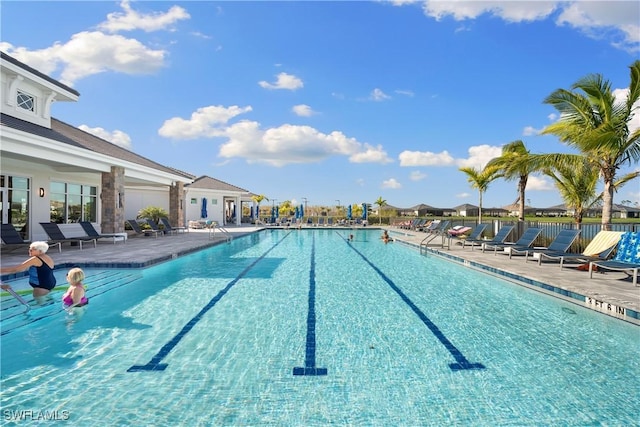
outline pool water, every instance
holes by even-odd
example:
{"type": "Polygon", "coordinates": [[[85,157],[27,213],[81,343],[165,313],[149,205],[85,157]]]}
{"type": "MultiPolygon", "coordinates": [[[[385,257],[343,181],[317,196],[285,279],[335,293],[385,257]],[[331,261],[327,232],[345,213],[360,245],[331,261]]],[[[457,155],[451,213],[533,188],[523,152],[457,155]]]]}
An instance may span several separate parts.
{"type": "MultiPolygon", "coordinates": [[[[379,230],[356,230],[353,243],[346,239],[351,230],[316,229],[312,230],[268,230],[140,271],[127,279],[98,282],[88,287],[91,303],[80,320],[59,311],[43,318],[35,308],[1,337],[3,425],[38,424],[47,415],[69,425],[300,426],[348,425],[379,426],[532,426],[639,425],[640,330],[637,326],[450,262],[396,242],[385,244],[379,240],[379,230]]],[[[124,270],[112,272],[123,277],[133,273],[124,270]]]]}

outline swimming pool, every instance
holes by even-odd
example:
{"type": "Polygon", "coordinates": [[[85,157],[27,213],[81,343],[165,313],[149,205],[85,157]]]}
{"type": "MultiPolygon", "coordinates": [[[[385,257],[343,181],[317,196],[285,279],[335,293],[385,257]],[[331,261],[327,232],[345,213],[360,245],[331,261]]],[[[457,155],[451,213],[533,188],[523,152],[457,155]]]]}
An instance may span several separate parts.
{"type": "Polygon", "coordinates": [[[128,282],[122,278],[131,271],[114,271],[119,279],[89,287],[91,302],[85,317],[74,323],[62,312],[17,327],[2,336],[2,418],[6,425],[42,422],[37,417],[67,418],[70,425],[203,425],[317,426],[330,424],[379,426],[506,425],[637,425],[640,363],[639,327],[433,256],[425,257],[406,245],[380,242],[378,230],[357,229],[353,243],[347,240],[347,230],[316,229],[312,230],[268,230],[137,272],[128,282]]]}

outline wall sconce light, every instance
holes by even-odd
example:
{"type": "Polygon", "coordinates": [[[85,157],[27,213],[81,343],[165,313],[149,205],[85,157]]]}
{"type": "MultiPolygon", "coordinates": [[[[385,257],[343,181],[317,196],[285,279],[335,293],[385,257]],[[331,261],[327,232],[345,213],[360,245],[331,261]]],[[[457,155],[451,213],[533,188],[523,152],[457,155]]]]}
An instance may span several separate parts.
{"type": "Polygon", "coordinates": [[[41,187],[39,189],[39,195],[40,197],[44,197],[45,195],[45,189],[41,187]]]}

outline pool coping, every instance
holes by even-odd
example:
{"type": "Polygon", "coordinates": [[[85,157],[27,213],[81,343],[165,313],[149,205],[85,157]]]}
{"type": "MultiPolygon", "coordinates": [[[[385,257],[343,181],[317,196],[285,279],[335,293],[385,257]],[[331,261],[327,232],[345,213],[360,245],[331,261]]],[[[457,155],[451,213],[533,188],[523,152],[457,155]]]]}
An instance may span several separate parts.
{"type": "Polygon", "coordinates": [[[416,243],[396,238],[398,242],[454,262],[459,265],[489,274],[506,280],[517,285],[543,293],[600,313],[635,325],[640,326],[640,312],[631,308],[612,304],[581,293],[535,279],[523,276],[500,268],[476,261],[470,260],[444,251],[429,247],[421,247],[416,243]]]}

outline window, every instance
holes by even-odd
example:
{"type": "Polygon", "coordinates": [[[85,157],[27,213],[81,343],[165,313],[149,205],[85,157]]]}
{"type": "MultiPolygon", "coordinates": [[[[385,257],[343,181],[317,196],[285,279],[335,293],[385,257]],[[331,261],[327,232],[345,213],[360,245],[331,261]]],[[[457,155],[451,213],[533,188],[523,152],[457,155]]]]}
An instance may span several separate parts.
{"type": "Polygon", "coordinates": [[[50,187],[50,221],[60,224],[69,223],[75,223],[81,221],[97,222],[97,187],[85,185],[55,182],[51,182],[50,187]]]}
{"type": "Polygon", "coordinates": [[[21,91],[17,91],[16,103],[18,107],[31,112],[35,112],[35,102],[34,97],[25,93],[21,91]]]}
{"type": "Polygon", "coordinates": [[[213,205],[217,205],[217,199],[211,199],[211,204],[213,205]]]}

